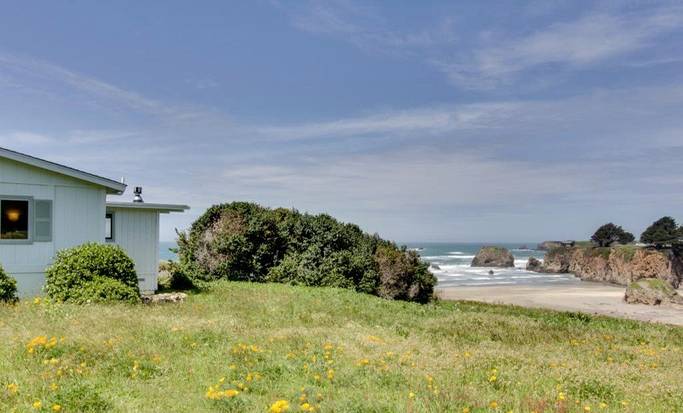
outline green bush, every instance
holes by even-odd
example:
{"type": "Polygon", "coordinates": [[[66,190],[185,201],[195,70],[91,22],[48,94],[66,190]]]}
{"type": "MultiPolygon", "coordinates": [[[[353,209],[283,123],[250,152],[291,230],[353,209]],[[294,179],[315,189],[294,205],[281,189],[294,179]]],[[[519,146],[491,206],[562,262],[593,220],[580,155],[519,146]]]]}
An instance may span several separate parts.
{"type": "Polygon", "coordinates": [[[160,289],[169,290],[189,290],[197,288],[197,283],[187,271],[177,263],[172,261],[163,261],[159,267],[159,278],[158,283],[160,289]]]}
{"type": "Polygon", "coordinates": [[[0,302],[14,303],[18,300],[17,293],[16,280],[5,273],[1,265],[0,267],[0,302]]]}
{"type": "Polygon", "coordinates": [[[223,279],[279,282],[312,286],[325,286],[345,288],[389,298],[423,302],[428,301],[436,281],[418,255],[399,248],[393,243],[363,232],[357,225],[341,223],[327,214],[311,215],[288,209],[268,209],[252,203],[237,202],[213,206],[195,222],[187,233],[179,233],[178,250],[182,269],[202,280],[223,279]],[[389,251],[395,252],[391,260],[386,259],[389,251]]]}
{"type": "Polygon", "coordinates": [[[114,302],[119,301],[132,303],[136,303],[140,301],[140,296],[138,288],[133,288],[116,279],[101,276],[97,276],[92,279],[83,283],[77,291],[73,291],[70,295],[69,302],[79,304],[105,302],[114,302]]]}
{"type": "Polygon", "coordinates": [[[109,301],[121,299],[125,301],[138,301],[129,297],[139,298],[138,281],[133,262],[119,246],[106,244],[88,243],[80,246],[59,251],[52,265],[46,269],[46,292],[49,297],[59,301],[79,303],[101,301],[109,301]]]}

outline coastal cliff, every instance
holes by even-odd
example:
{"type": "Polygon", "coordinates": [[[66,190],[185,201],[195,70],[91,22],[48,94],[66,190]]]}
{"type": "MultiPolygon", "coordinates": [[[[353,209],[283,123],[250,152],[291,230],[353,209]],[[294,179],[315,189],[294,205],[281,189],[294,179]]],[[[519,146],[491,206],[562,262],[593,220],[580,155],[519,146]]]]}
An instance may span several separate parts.
{"type": "Polygon", "coordinates": [[[657,278],[668,282],[677,289],[683,277],[683,259],[669,250],[659,250],[629,246],[600,248],[596,247],[556,247],[546,253],[543,266],[541,271],[552,273],[573,273],[582,280],[599,281],[623,285],[628,285],[630,282],[645,278],[657,278]]]}

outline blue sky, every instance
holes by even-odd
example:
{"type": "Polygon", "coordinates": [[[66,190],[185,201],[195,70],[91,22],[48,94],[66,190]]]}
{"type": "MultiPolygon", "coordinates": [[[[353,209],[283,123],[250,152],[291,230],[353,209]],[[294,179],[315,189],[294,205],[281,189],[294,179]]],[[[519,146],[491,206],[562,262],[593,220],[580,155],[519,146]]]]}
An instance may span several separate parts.
{"type": "Polygon", "coordinates": [[[683,6],[680,2],[644,2],[614,1],[444,2],[276,1],[3,2],[0,17],[0,145],[118,179],[144,186],[147,202],[189,203],[192,213],[163,217],[162,239],[169,240],[212,203],[243,200],[330,214],[399,241],[525,241],[587,237],[600,224],[611,220],[636,233],[662,214],[683,219],[683,6]]]}

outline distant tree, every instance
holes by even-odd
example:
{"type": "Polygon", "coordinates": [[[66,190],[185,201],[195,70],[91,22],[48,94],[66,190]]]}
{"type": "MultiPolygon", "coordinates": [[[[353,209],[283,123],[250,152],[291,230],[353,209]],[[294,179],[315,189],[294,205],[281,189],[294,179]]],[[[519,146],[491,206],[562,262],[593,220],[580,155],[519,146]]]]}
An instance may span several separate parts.
{"type": "Polygon", "coordinates": [[[677,226],[676,222],[672,217],[666,216],[656,221],[645,230],[641,235],[640,240],[644,243],[653,244],[658,248],[664,245],[677,243],[683,234],[683,230],[677,226]]]}
{"type": "Polygon", "coordinates": [[[603,247],[607,247],[616,242],[623,244],[627,244],[632,242],[636,239],[633,234],[624,230],[621,226],[616,225],[611,222],[600,227],[590,239],[598,246],[603,247]]]}

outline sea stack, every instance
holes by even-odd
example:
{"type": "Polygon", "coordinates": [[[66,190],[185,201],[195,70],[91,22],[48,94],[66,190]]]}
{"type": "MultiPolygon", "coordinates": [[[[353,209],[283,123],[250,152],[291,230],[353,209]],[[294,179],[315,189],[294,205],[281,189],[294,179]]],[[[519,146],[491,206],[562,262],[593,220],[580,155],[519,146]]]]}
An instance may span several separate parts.
{"type": "Polygon", "coordinates": [[[472,261],[471,266],[474,267],[492,267],[505,268],[514,267],[514,258],[508,249],[502,247],[486,246],[481,248],[472,261]]]}

